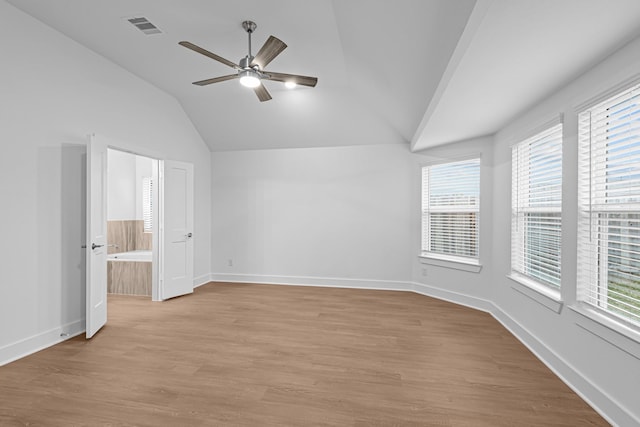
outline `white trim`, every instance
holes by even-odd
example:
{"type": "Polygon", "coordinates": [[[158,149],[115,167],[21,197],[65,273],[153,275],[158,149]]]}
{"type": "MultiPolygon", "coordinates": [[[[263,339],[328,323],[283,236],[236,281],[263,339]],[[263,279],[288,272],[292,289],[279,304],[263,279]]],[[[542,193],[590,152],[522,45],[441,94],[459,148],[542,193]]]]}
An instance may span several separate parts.
{"type": "MultiPolygon", "coordinates": [[[[420,169],[421,177],[421,204],[420,208],[421,228],[421,255],[432,256],[442,259],[466,263],[466,259],[473,260],[471,256],[451,255],[425,250],[425,247],[431,248],[431,240],[432,214],[470,213],[475,214],[477,235],[473,243],[476,255],[475,259],[479,259],[481,243],[480,240],[480,231],[482,222],[481,207],[482,201],[481,190],[483,163],[482,155],[473,153],[463,157],[444,159],[440,159],[437,163],[423,164],[420,169]],[[475,166],[477,160],[478,173],[477,204],[468,202],[464,206],[452,204],[431,206],[431,172],[434,167],[465,163],[471,163],[475,166]]],[[[471,235],[472,228],[465,228],[464,233],[471,235]]],[[[470,177],[465,174],[465,180],[470,177]]]]}
{"type": "MultiPolygon", "coordinates": [[[[151,297],[152,301],[160,301],[160,286],[163,269],[160,256],[159,241],[160,232],[163,228],[162,220],[163,222],[163,194],[160,194],[159,186],[161,178],[162,169],[160,165],[164,158],[163,154],[154,150],[149,150],[143,147],[140,147],[109,137],[107,139],[107,149],[136,156],[145,157],[152,161],[152,170],[151,179],[156,188],[152,193],[151,206],[152,228],[152,243],[151,247],[152,257],[152,284],[151,297]],[[122,148],[126,146],[130,148],[122,148]]],[[[88,181],[89,176],[85,177],[88,181]]],[[[109,173],[107,169],[107,178],[109,173]]]]}
{"type": "Polygon", "coordinates": [[[560,291],[544,285],[516,272],[511,272],[507,277],[514,282],[511,286],[514,290],[526,296],[542,305],[559,314],[562,310],[564,303],[561,298],[560,291]]]}
{"type": "Polygon", "coordinates": [[[595,106],[603,102],[619,93],[624,91],[640,83],[640,74],[636,74],[613,86],[608,89],[598,93],[598,94],[587,99],[574,106],[574,111],[578,114],[595,106]]]}
{"type": "Polygon", "coordinates": [[[419,256],[421,264],[433,265],[441,267],[476,273],[480,272],[482,268],[479,259],[451,256],[440,254],[424,252],[419,256]]]}
{"type": "Polygon", "coordinates": [[[248,274],[222,273],[211,273],[211,281],[218,282],[268,284],[286,285],[307,286],[332,287],[363,289],[400,290],[409,291],[413,290],[409,284],[411,282],[399,281],[377,280],[365,279],[343,278],[317,277],[309,276],[279,276],[248,274]]]}
{"type": "Polygon", "coordinates": [[[534,122],[535,124],[519,132],[515,132],[510,136],[506,136],[512,142],[508,145],[512,147],[545,131],[559,124],[564,124],[564,113],[554,113],[534,122]]]}
{"type": "Polygon", "coordinates": [[[422,283],[414,282],[409,282],[410,289],[402,289],[417,293],[424,296],[430,297],[460,305],[481,311],[491,313],[493,308],[493,302],[473,296],[451,291],[437,287],[422,283]]]}
{"type": "Polygon", "coordinates": [[[471,152],[473,153],[463,155],[422,161],[419,164],[420,168],[429,167],[444,164],[461,162],[478,159],[480,160],[480,167],[482,167],[482,152],[471,152]]]}
{"type": "Polygon", "coordinates": [[[76,336],[84,333],[86,320],[83,318],[34,335],[7,345],[0,348],[0,366],[4,365],[42,350],[76,336]]]}
{"type": "Polygon", "coordinates": [[[154,160],[161,160],[166,158],[166,153],[153,149],[149,149],[145,147],[135,145],[128,142],[111,137],[109,137],[108,149],[111,149],[131,154],[150,158],[154,160]]]}
{"type": "Polygon", "coordinates": [[[612,316],[593,308],[585,303],[576,302],[576,305],[568,306],[574,314],[576,325],[632,356],[640,360],[640,333],[635,328],[626,325],[621,321],[617,320],[612,316]]]}
{"type": "Polygon", "coordinates": [[[209,273],[196,277],[194,277],[193,281],[193,285],[194,289],[210,282],[212,279],[211,280],[212,275],[209,273]]]}

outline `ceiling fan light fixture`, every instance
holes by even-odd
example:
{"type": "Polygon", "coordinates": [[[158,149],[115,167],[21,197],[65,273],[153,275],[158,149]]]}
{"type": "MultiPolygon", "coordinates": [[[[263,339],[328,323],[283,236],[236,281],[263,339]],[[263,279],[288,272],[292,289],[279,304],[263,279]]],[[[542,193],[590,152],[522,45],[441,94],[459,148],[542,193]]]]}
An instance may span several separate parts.
{"type": "Polygon", "coordinates": [[[288,46],[271,34],[255,56],[252,54],[251,43],[251,35],[258,26],[252,21],[243,21],[242,26],[248,35],[248,54],[237,64],[188,41],[180,41],[179,45],[206,56],[235,70],[234,74],[226,75],[193,82],[194,85],[203,86],[235,79],[239,79],[241,85],[253,89],[260,102],[268,101],[272,98],[262,80],[269,80],[284,83],[288,89],[293,89],[300,85],[314,88],[319,80],[315,77],[265,71],[265,67],[288,46]]]}
{"type": "Polygon", "coordinates": [[[254,88],[258,87],[261,83],[260,79],[258,75],[255,71],[249,70],[244,71],[240,72],[240,82],[244,87],[254,88]]]}

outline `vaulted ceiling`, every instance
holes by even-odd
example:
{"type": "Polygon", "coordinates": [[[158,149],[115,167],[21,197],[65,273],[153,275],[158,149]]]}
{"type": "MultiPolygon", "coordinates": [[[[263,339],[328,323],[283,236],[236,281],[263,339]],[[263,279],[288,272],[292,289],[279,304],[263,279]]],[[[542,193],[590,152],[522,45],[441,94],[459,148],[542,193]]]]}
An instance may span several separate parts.
{"type": "Polygon", "coordinates": [[[13,5],[177,98],[212,151],[389,143],[410,143],[413,151],[495,132],[522,112],[640,33],[640,2],[636,0],[256,0],[231,1],[211,0],[113,0],[105,1],[67,0],[6,0],[13,5]],[[247,37],[240,23],[248,18],[259,25],[253,36],[254,53],[271,34],[283,40],[289,47],[267,66],[267,70],[319,77],[317,88],[298,87],[292,90],[277,82],[264,82],[274,99],[260,103],[253,92],[233,80],[202,87],[190,84],[194,81],[233,73],[231,68],[177,45],[184,39],[237,63],[247,52],[247,37]],[[162,31],[159,35],[145,35],[126,20],[132,17],[145,17],[162,31]]]}

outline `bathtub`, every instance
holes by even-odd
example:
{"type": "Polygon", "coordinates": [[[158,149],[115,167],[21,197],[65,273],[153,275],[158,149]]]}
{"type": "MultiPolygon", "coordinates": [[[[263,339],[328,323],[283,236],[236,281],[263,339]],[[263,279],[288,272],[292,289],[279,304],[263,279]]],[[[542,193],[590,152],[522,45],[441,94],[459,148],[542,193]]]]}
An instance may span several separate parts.
{"type": "Polygon", "coordinates": [[[135,250],[135,251],[116,253],[110,254],[106,257],[108,261],[123,261],[146,262],[152,262],[152,251],[148,250],[135,250]]]}
{"type": "Polygon", "coordinates": [[[148,250],[139,250],[135,251],[108,254],[107,262],[108,293],[130,295],[142,295],[151,296],[152,278],[152,251],[148,250]]]}

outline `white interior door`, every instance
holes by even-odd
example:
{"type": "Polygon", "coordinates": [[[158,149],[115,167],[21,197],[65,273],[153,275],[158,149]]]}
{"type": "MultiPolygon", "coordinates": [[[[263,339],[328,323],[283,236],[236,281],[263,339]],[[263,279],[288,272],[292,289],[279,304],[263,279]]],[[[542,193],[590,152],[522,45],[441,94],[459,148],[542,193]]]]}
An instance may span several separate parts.
{"type": "Polygon", "coordinates": [[[87,219],[86,272],[86,339],[90,338],[107,322],[107,194],[106,190],[107,174],[107,144],[104,138],[95,135],[91,135],[88,142],[87,155],[87,219]]]}
{"type": "Polygon", "coordinates": [[[160,298],[164,300],[193,292],[193,275],[194,254],[193,231],[194,178],[192,164],[182,162],[165,160],[161,162],[160,173],[160,195],[163,199],[160,203],[161,215],[160,246],[160,298]]]}

